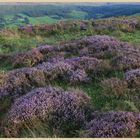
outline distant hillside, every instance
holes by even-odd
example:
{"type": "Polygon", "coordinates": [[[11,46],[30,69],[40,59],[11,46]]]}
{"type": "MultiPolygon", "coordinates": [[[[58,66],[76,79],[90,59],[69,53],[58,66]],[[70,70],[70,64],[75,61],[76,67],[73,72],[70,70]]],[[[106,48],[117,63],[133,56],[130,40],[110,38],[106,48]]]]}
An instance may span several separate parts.
{"type": "Polygon", "coordinates": [[[75,19],[80,19],[84,20],[95,19],[105,18],[112,17],[125,16],[138,15],[139,12],[140,14],[140,3],[90,3],[80,3],[74,4],[70,3],[68,4],[62,3],[64,4],[52,3],[48,3],[50,4],[44,3],[34,4],[28,3],[30,4],[25,3],[21,3],[9,4],[1,3],[0,6],[0,26],[1,28],[6,27],[20,26],[30,24],[42,24],[46,23],[51,24],[56,22],[60,20],[75,19]]]}

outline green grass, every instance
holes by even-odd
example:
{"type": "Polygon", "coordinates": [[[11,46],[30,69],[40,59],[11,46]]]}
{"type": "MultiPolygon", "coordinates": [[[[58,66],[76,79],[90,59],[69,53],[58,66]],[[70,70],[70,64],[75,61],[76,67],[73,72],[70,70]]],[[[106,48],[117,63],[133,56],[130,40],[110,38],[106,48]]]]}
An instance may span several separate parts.
{"type": "Polygon", "coordinates": [[[49,24],[56,23],[58,20],[52,18],[48,16],[45,16],[41,17],[28,17],[30,24],[34,25],[41,24],[47,24],[45,23],[49,24]]]}
{"type": "Polygon", "coordinates": [[[86,12],[73,10],[69,13],[68,14],[67,16],[70,18],[75,19],[82,19],[80,20],[84,19],[85,19],[85,18],[88,14],[86,12]]]}
{"type": "Polygon", "coordinates": [[[137,30],[133,33],[122,33],[120,37],[119,38],[120,40],[128,42],[135,44],[139,44],[140,42],[140,30],[137,30]]]}

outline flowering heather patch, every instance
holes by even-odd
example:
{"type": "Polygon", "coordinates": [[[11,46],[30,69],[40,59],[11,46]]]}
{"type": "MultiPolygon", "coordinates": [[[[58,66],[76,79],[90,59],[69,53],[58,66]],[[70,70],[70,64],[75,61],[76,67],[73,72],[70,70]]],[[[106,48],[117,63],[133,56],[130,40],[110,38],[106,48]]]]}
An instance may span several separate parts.
{"type": "Polygon", "coordinates": [[[71,70],[71,65],[68,64],[68,63],[61,61],[57,62],[45,62],[43,63],[38,65],[37,68],[38,69],[43,70],[44,74],[46,75],[46,79],[51,80],[56,79],[54,78],[58,78],[58,76],[61,76],[66,75],[64,74],[71,70]]]}
{"type": "Polygon", "coordinates": [[[125,79],[128,83],[130,87],[138,87],[139,89],[140,85],[140,69],[132,69],[134,70],[127,71],[125,74],[125,79]]]}
{"type": "Polygon", "coordinates": [[[55,58],[50,60],[50,62],[43,62],[43,63],[31,68],[23,68],[11,71],[8,75],[8,78],[6,86],[2,87],[1,90],[1,98],[6,96],[6,97],[10,95],[11,96],[18,96],[25,93],[34,87],[36,87],[45,86],[47,82],[49,82],[56,79],[57,78],[63,77],[63,78],[68,80],[71,83],[87,82],[89,79],[86,72],[85,71],[89,72],[90,71],[94,71],[101,61],[95,58],[85,57],[78,57],[67,59],[65,59],[60,57],[55,59],[55,58]]]}
{"type": "Polygon", "coordinates": [[[93,51],[100,52],[100,51],[109,49],[109,47],[115,47],[120,46],[120,44],[121,42],[117,39],[116,38],[105,35],[94,35],[96,36],[92,36],[86,37],[82,39],[81,38],[81,43],[87,45],[85,46],[89,46],[92,50],[93,48],[93,51]]]}
{"type": "Polygon", "coordinates": [[[99,55],[99,54],[103,55],[104,53],[104,55],[111,54],[109,55],[113,54],[112,55],[116,54],[116,50],[121,46],[121,42],[118,40],[116,38],[105,35],[95,35],[97,36],[93,36],[87,37],[81,40],[81,42],[83,42],[88,48],[89,53],[91,56],[91,53],[94,57],[94,54],[99,55]]]}
{"type": "Polygon", "coordinates": [[[0,99],[3,99],[5,97],[17,97],[21,95],[26,93],[26,92],[34,87],[37,87],[44,86],[46,81],[45,82],[45,77],[43,71],[39,70],[35,68],[24,68],[20,69],[14,70],[8,73],[8,77],[5,85],[1,87],[0,88],[0,99]]]}
{"type": "Polygon", "coordinates": [[[64,44],[57,47],[57,51],[64,51],[72,53],[76,54],[75,53],[77,54],[81,48],[82,50],[82,48],[86,46],[82,46],[79,42],[81,41],[77,40],[73,42],[69,42],[64,44]]]}
{"type": "Polygon", "coordinates": [[[113,37],[110,37],[105,35],[103,36],[97,36],[89,38],[87,39],[91,39],[91,43],[93,40],[93,44],[92,42],[91,44],[88,48],[89,55],[94,56],[100,58],[112,57],[117,56],[122,54],[123,55],[134,54],[138,55],[140,52],[140,50],[134,48],[134,47],[127,43],[122,42],[113,37]]]}
{"type": "Polygon", "coordinates": [[[38,69],[35,67],[31,68],[26,68],[20,69],[14,72],[17,73],[19,70],[19,74],[20,72],[24,74],[25,74],[25,75],[29,81],[30,83],[29,84],[36,87],[45,86],[45,80],[46,82],[45,76],[43,71],[38,69]]]}
{"type": "Polygon", "coordinates": [[[101,81],[101,85],[103,89],[103,93],[107,96],[115,96],[113,95],[117,96],[120,96],[126,93],[128,89],[128,86],[126,81],[118,79],[119,78],[111,78],[109,79],[108,79],[101,81]]]}
{"type": "Polygon", "coordinates": [[[111,111],[113,112],[99,113],[93,113],[93,120],[92,120],[86,124],[85,131],[82,135],[82,137],[101,138],[113,138],[118,137],[116,138],[123,137],[135,137],[137,133],[137,129],[138,125],[137,125],[139,121],[139,115],[131,112],[125,112],[119,111],[121,112],[117,112],[111,111]]]}
{"type": "Polygon", "coordinates": [[[130,45],[130,44],[122,42],[117,39],[116,38],[105,35],[94,35],[96,36],[91,36],[68,43],[65,44],[59,47],[59,49],[57,48],[59,51],[67,51],[73,53],[80,54],[80,56],[90,56],[99,58],[114,57],[114,55],[127,53],[126,52],[126,50],[130,52],[131,50],[134,51],[136,50],[130,45]]]}
{"type": "MultiPolygon", "coordinates": [[[[84,47],[88,47],[90,52],[92,53],[99,52],[111,49],[113,48],[111,47],[116,48],[119,46],[120,46],[121,42],[113,37],[112,37],[105,35],[94,35],[96,36],[92,36],[86,37],[82,39],[74,41],[75,42],[68,43],[62,46],[63,49],[62,50],[71,51],[69,50],[73,51],[74,49],[78,51],[80,48],[80,50],[84,48],[84,47]]],[[[60,49],[61,50],[61,46],[60,49]]]]}
{"type": "Polygon", "coordinates": [[[95,70],[97,66],[101,63],[101,60],[98,59],[93,57],[87,57],[83,56],[85,57],[77,57],[66,59],[65,61],[70,64],[75,68],[73,69],[78,69],[76,68],[81,69],[85,69],[83,70],[88,71],[95,70]]]}
{"type": "Polygon", "coordinates": [[[45,46],[41,46],[36,48],[40,53],[45,54],[49,53],[53,51],[54,51],[54,47],[49,45],[43,45],[45,46]]]}
{"type": "Polygon", "coordinates": [[[137,57],[136,55],[129,55],[125,56],[119,56],[113,59],[112,62],[112,66],[113,66],[115,70],[127,70],[131,69],[138,68],[140,67],[140,56],[137,57]]]}
{"type": "Polygon", "coordinates": [[[74,84],[83,83],[81,82],[85,83],[89,82],[90,78],[89,80],[88,76],[84,70],[77,69],[76,71],[72,71],[69,73],[70,75],[68,78],[71,84],[74,84]]]}
{"type": "Polygon", "coordinates": [[[56,58],[60,57],[64,57],[66,54],[66,52],[62,52],[57,50],[56,46],[54,47],[55,46],[45,45],[43,46],[37,47],[36,50],[40,52],[44,57],[44,60],[42,61],[49,61],[49,59],[52,59],[58,57],[56,58]]]}
{"type": "Polygon", "coordinates": [[[28,80],[24,74],[20,73],[21,74],[17,73],[16,75],[12,75],[8,76],[8,79],[5,85],[1,87],[0,88],[0,99],[3,99],[5,97],[10,97],[14,96],[16,97],[18,95],[22,94],[24,90],[28,88],[29,87],[28,82],[28,80]]]}
{"type": "Polygon", "coordinates": [[[65,59],[63,55],[57,55],[51,58],[48,58],[48,62],[53,63],[57,63],[66,61],[65,60],[65,59]]]}
{"type": "Polygon", "coordinates": [[[50,130],[54,130],[54,134],[56,129],[57,130],[58,130],[64,134],[66,133],[75,132],[73,131],[78,130],[84,125],[86,118],[87,120],[89,113],[87,112],[91,109],[90,106],[90,98],[84,93],[80,91],[64,91],[61,89],[48,86],[50,87],[44,88],[38,88],[33,90],[24,96],[23,96],[15,101],[15,102],[8,113],[4,123],[5,129],[5,135],[8,137],[18,137],[21,129],[27,125],[30,128],[37,124],[37,120],[41,120],[45,122],[50,130]]]}
{"type": "Polygon", "coordinates": [[[126,18],[119,19],[117,18],[110,18],[108,19],[103,20],[99,20],[95,22],[94,21],[94,25],[95,31],[99,31],[103,32],[103,30],[107,30],[111,31],[118,30],[125,32],[132,32],[138,27],[139,21],[135,18],[128,18],[130,19],[126,18]]]}
{"type": "Polygon", "coordinates": [[[21,67],[25,67],[23,66],[27,67],[31,67],[43,60],[43,56],[42,53],[41,53],[36,49],[34,49],[25,53],[16,55],[13,59],[12,62],[13,60],[12,64],[13,62],[13,66],[14,68],[21,67]]]}
{"type": "Polygon", "coordinates": [[[36,67],[28,68],[23,68],[15,70],[12,71],[8,73],[8,79],[5,86],[1,87],[1,91],[0,98],[12,96],[10,97],[17,97],[29,91],[33,88],[36,87],[40,87],[44,86],[49,82],[58,78],[59,79],[64,78],[62,79],[67,79],[67,81],[71,83],[71,84],[85,82],[89,82],[90,80],[88,77],[88,73],[86,72],[94,72],[98,70],[105,70],[105,69],[107,65],[106,64],[102,66],[102,62],[104,61],[91,57],[77,57],[66,59],[65,59],[62,57],[55,58],[48,61],[50,62],[43,62],[42,64],[38,64],[36,67]]]}
{"type": "Polygon", "coordinates": [[[129,69],[136,68],[140,67],[140,50],[133,47],[128,44],[124,44],[122,48],[118,49],[118,55],[112,59],[112,67],[113,65],[114,69],[119,70],[125,70],[129,69]]]}

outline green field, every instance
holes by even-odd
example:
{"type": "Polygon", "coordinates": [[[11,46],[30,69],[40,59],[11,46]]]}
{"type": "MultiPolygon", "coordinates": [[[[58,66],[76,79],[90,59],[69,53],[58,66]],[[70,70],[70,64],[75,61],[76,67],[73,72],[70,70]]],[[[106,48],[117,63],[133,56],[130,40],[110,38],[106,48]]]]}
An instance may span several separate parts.
{"type": "Polygon", "coordinates": [[[26,15],[22,14],[17,14],[19,15],[8,15],[4,17],[6,18],[4,18],[6,22],[6,27],[15,27],[24,25],[29,24],[35,25],[40,24],[52,24],[57,22],[58,20],[55,19],[48,16],[36,17],[30,17],[26,15]]]}
{"type": "Polygon", "coordinates": [[[72,19],[79,19],[84,20],[85,18],[88,14],[86,12],[73,10],[73,12],[72,10],[69,14],[68,12],[68,17],[72,19]]]}

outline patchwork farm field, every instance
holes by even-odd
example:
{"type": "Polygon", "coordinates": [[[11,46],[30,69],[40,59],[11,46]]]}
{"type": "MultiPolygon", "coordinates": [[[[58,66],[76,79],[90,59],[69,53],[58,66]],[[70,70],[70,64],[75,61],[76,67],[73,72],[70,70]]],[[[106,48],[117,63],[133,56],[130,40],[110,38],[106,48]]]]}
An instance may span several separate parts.
{"type": "MultiPolygon", "coordinates": [[[[140,107],[139,103],[140,97],[140,20],[139,16],[130,16],[128,17],[123,17],[92,20],[81,20],[61,21],[51,24],[46,24],[42,18],[44,24],[38,25],[31,25],[13,28],[2,29],[0,32],[0,137],[75,137],[86,137],[90,138],[99,137],[140,137],[140,107]]],[[[70,14],[75,14],[76,18],[75,10],[70,14]]],[[[33,23],[34,21],[30,19],[33,23]]]]}

